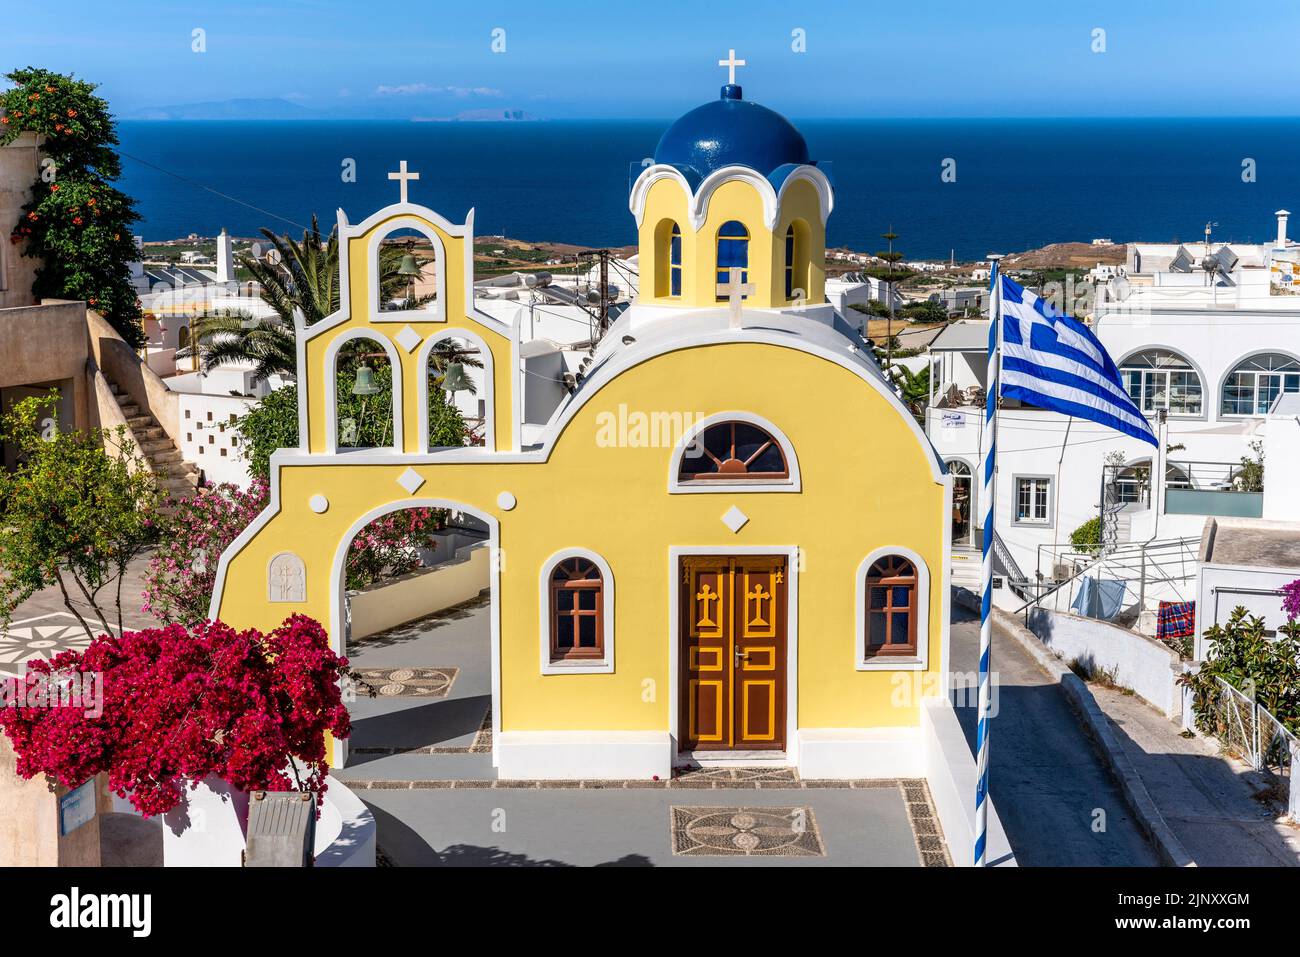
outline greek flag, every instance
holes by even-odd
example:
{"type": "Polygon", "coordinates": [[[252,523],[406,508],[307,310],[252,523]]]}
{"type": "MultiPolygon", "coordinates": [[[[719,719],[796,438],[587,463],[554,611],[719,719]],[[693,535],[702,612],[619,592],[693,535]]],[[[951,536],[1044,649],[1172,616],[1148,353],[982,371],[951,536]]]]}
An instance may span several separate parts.
{"type": "Polygon", "coordinates": [[[1158,446],[1157,437],[1125,388],[1116,365],[1091,330],[1081,322],[999,273],[993,306],[1001,318],[1001,395],[1042,408],[1102,424],[1115,430],[1158,446]]]}

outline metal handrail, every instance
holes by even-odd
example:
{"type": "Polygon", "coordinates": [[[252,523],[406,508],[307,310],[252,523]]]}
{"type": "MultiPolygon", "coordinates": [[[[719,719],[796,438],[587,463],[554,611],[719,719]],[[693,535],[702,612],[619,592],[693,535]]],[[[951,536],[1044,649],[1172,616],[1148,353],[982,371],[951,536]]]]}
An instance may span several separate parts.
{"type": "MultiPolygon", "coordinates": [[[[1050,588],[1038,594],[1031,600],[1015,610],[1014,614],[1026,613],[1030,607],[1041,603],[1043,599],[1055,593],[1089,572],[1102,562],[1112,562],[1137,554],[1143,562],[1143,581],[1145,581],[1145,559],[1153,547],[1158,550],[1168,548],[1186,549],[1194,542],[1199,542],[1198,538],[1184,538],[1133,543],[1129,549],[1121,548],[1108,553],[1100,552],[1087,564],[1065,579],[1057,583],[1050,588]]],[[[1174,580],[1165,575],[1164,581],[1174,580]]]]}

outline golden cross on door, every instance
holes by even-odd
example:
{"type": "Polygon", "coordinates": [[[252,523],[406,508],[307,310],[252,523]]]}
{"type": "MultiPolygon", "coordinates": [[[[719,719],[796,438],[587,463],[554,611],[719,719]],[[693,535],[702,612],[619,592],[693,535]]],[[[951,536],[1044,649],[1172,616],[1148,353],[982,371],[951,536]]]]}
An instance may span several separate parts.
{"type": "Polygon", "coordinates": [[[728,271],[728,282],[717,284],[716,295],[720,297],[725,297],[729,300],[730,318],[729,324],[730,328],[742,328],[742,305],[743,297],[756,293],[756,286],[752,283],[742,282],[742,276],[743,270],[739,267],[730,267],[728,271]]]}
{"type": "Polygon", "coordinates": [[[769,623],[763,618],[763,602],[772,598],[772,594],[766,591],[761,584],[756,584],[753,590],[747,593],[746,598],[755,601],[755,609],[754,616],[750,623],[754,625],[761,625],[765,626],[769,623]]]}
{"type": "Polygon", "coordinates": [[[720,597],[717,593],[713,592],[709,584],[705,583],[701,591],[696,596],[696,601],[703,601],[703,616],[697,621],[697,626],[702,627],[708,627],[715,626],[717,623],[711,620],[709,616],[710,612],[709,606],[710,602],[720,597]]]}

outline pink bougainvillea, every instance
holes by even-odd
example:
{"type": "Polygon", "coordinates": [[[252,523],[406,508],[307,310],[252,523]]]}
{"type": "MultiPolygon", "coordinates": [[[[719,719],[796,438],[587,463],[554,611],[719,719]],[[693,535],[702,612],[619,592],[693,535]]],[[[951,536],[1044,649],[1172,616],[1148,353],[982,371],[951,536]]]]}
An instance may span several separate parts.
{"type": "Polygon", "coordinates": [[[1300,619],[1300,578],[1282,587],[1281,592],[1283,600],[1283,609],[1291,620],[1300,619]]]}
{"type": "MultiPolygon", "coordinates": [[[[142,611],[164,621],[191,624],[206,620],[221,554],[266,506],[269,500],[269,485],[258,478],[245,490],[227,483],[200,490],[195,496],[167,502],[171,516],[160,536],[160,542],[146,572],[142,611]]],[[[445,524],[445,510],[413,507],[378,517],[355,536],[347,556],[347,588],[362,589],[384,575],[400,575],[412,570],[419,564],[419,548],[427,543],[429,535],[445,524]]]]}
{"type": "Polygon", "coordinates": [[[147,816],[167,812],[181,801],[185,785],[215,774],[239,789],[308,790],[320,800],[326,789],[326,732],[345,739],[350,733],[350,721],[339,686],[348,662],[331,651],[325,629],[313,619],[296,614],[267,635],[252,629],[240,632],[220,622],[205,622],[190,630],[178,625],[96,638],[84,651],[65,651],[50,661],[32,661],[20,688],[8,688],[10,706],[0,708],[0,726],[17,752],[17,773],[28,779],[42,773],[71,788],[98,773],[107,773],[110,788],[147,816]],[[13,706],[14,701],[40,700],[34,689],[52,682],[102,689],[102,700],[92,708],[85,702],[13,706]]]}
{"type": "Polygon", "coordinates": [[[269,497],[268,484],[255,479],[247,491],[231,484],[223,484],[201,490],[189,499],[171,499],[166,503],[172,514],[160,536],[160,541],[146,571],[142,610],[161,620],[190,624],[206,620],[220,555],[265,507],[269,497]]]}

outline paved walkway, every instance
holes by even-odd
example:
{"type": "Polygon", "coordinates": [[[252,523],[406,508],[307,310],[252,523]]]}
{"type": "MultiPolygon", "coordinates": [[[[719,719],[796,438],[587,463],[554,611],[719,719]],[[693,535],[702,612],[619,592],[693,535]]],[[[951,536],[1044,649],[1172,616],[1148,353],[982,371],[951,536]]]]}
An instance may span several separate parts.
{"type": "Polygon", "coordinates": [[[1119,741],[1141,778],[1163,818],[1199,866],[1295,866],[1300,863],[1300,829],[1277,822],[1285,808],[1285,796],[1271,795],[1267,780],[1243,763],[1221,755],[1215,742],[1202,736],[1182,738],[1178,726],[1138,696],[1090,684],[1093,695],[1110,720],[1119,741]]]}
{"type": "MultiPolygon", "coordinates": [[[[1159,859],[1133,818],[1127,804],[1058,687],[1014,641],[994,635],[991,664],[995,674],[997,712],[990,729],[990,792],[1020,866],[1159,866],[1159,859]]],[[[978,617],[953,604],[951,670],[961,673],[974,673],[978,665],[978,617]]],[[[973,693],[968,706],[956,709],[974,751],[975,703],[973,693]]]]}
{"type": "MultiPolygon", "coordinates": [[[[9,627],[0,629],[0,673],[21,674],[23,663],[35,657],[51,658],[64,650],[83,650],[91,641],[75,616],[68,611],[59,588],[55,585],[38,592],[14,610],[9,627]]],[[[150,556],[146,555],[129,564],[122,586],[122,622],[127,630],[156,627],[161,623],[140,610],[143,577],[150,556]]],[[[105,587],[99,596],[99,603],[111,625],[116,629],[115,591],[111,585],[105,587]]],[[[74,604],[97,635],[103,630],[95,613],[84,600],[75,600],[74,604]]]]}
{"type": "Polygon", "coordinates": [[[379,846],[387,862],[397,865],[487,865],[508,866],[749,864],[943,866],[949,861],[924,781],[803,782],[792,769],[696,771],[669,781],[571,782],[499,781],[491,764],[490,709],[489,605],[480,599],[350,645],[349,664],[358,669],[457,669],[443,697],[392,694],[358,698],[349,705],[354,724],[347,767],[333,771],[376,813],[379,846]]]}

